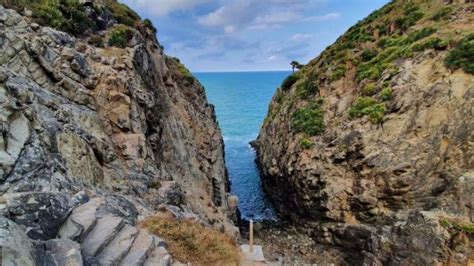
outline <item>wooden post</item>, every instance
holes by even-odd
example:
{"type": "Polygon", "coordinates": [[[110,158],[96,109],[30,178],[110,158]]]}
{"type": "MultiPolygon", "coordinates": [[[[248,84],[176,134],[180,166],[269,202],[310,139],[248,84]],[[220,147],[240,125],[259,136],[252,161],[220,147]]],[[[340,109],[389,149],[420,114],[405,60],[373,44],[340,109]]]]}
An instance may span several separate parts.
{"type": "Polygon", "coordinates": [[[253,221],[254,220],[250,219],[249,230],[249,249],[250,253],[253,253],[253,221]]]}

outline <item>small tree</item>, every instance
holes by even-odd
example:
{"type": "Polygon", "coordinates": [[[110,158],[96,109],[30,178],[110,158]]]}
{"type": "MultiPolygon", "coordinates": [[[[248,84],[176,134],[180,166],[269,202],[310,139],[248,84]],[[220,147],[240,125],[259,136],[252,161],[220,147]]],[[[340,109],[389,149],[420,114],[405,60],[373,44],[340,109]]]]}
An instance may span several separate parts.
{"type": "Polygon", "coordinates": [[[304,66],[305,65],[301,64],[297,61],[291,61],[290,65],[292,66],[292,70],[294,74],[295,68],[299,70],[303,68],[304,66]]]}
{"type": "Polygon", "coordinates": [[[290,66],[291,64],[292,68],[293,74],[295,69],[295,68],[300,69],[302,66],[299,62],[295,61],[291,61],[290,66]]]}

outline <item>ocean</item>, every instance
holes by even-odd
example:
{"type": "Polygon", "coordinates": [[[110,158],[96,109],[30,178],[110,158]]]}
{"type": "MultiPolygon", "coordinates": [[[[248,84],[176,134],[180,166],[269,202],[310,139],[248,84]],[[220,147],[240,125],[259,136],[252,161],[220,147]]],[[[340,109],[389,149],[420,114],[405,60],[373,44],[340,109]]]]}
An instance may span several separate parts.
{"type": "Polygon", "coordinates": [[[238,207],[244,220],[252,219],[257,221],[268,220],[276,220],[277,217],[271,203],[265,195],[263,191],[259,174],[255,161],[255,151],[250,147],[249,142],[256,139],[262,123],[267,112],[270,101],[276,89],[290,72],[283,71],[279,72],[229,72],[207,73],[193,73],[205,88],[209,103],[215,105],[217,117],[223,136],[225,144],[226,162],[231,182],[231,192],[239,197],[239,203],[238,207]]]}

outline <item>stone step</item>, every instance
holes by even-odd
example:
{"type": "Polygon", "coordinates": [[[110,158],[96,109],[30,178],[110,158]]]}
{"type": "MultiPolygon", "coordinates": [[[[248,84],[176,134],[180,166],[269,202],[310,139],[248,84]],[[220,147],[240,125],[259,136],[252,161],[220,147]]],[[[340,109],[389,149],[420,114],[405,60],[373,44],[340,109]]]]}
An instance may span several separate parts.
{"type": "Polygon", "coordinates": [[[81,245],[83,249],[83,253],[84,255],[93,257],[100,253],[117,235],[124,225],[124,221],[122,218],[110,215],[106,215],[98,220],[95,226],[85,238],[81,245]]]}
{"type": "Polygon", "coordinates": [[[94,198],[88,202],[74,209],[71,214],[63,225],[60,229],[59,234],[60,238],[72,239],[70,240],[81,242],[85,237],[92,229],[97,221],[96,214],[98,209],[104,201],[100,198],[94,198]]]}
{"type": "Polygon", "coordinates": [[[127,266],[139,266],[143,265],[149,255],[156,246],[155,240],[156,241],[155,237],[149,234],[146,230],[140,229],[138,235],[128,253],[125,257],[121,262],[120,265],[127,266]]]}
{"type": "Polygon", "coordinates": [[[81,248],[78,243],[68,239],[52,239],[45,242],[44,245],[45,251],[43,259],[43,265],[58,265],[79,266],[83,266],[83,259],[81,253],[81,248]]]}
{"type": "Polygon", "coordinates": [[[98,258],[100,265],[117,265],[125,257],[132,246],[138,234],[138,230],[134,227],[129,225],[125,225],[115,237],[103,250],[99,255],[98,258]]]}
{"type": "Polygon", "coordinates": [[[158,246],[151,252],[149,256],[146,260],[144,264],[144,266],[170,266],[171,264],[171,257],[166,249],[162,246],[158,246]]]}

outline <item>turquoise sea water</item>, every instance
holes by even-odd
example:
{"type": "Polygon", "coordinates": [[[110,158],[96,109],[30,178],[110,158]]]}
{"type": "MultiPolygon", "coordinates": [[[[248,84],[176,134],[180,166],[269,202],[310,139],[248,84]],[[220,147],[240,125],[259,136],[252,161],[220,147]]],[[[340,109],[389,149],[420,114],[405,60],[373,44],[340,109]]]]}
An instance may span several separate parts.
{"type": "Polygon", "coordinates": [[[290,72],[231,72],[209,73],[194,73],[205,88],[209,102],[215,105],[218,120],[224,137],[227,167],[231,181],[231,192],[239,197],[239,209],[244,220],[252,219],[257,220],[275,220],[277,215],[263,192],[258,170],[255,163],[255,153],[248,143],[256,138],[267,111],[269,103],[276,89],[290,72]]]}

